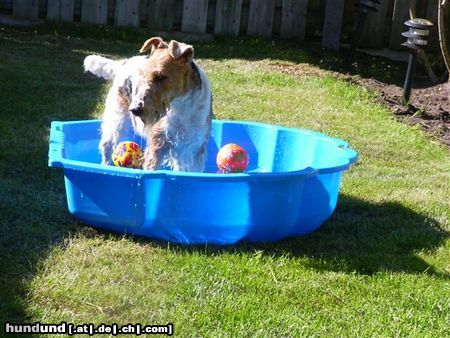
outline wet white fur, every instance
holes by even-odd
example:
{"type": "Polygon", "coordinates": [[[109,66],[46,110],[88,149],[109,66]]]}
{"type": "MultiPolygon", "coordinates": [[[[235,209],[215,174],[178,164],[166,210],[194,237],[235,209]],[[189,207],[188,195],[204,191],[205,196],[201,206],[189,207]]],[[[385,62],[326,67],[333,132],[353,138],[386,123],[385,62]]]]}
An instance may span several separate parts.
{"type": "MultiPolygon", "coordinates": [[[[171,145],[168,152],[164,154],[163,164],[177,171],[203,172],[205,162],[205,155],[198,155],[201,148],[207,141],[209,136],[212,101],[211,89],[209,81],[203,70],[197,64],[202,84],[200,88],[194,88],[186,94],[173,100],[165,116],[161,119],[160,124],[164,125],[166,139],[171,145]]],[[[124,132],[130,128],[134,129],[136,133],[148,140],[151,129],[143,125],[142,120],[129,112],[129,107],[122,104],[119,94],[119,90],[123,85],[126,79],[130,77],[139,77],[138,69],[146,62],[146,56],[137,56],[125,60],[117,61],[96,55],[90,55],[84,59],[85,70],[105,79],[113,81],[105,102],[105,108],[102,119],[101,138],[99,146],[102,157],[102,164],[112,164],[111,156],[114,148],[122,138],[124,132]]]]}

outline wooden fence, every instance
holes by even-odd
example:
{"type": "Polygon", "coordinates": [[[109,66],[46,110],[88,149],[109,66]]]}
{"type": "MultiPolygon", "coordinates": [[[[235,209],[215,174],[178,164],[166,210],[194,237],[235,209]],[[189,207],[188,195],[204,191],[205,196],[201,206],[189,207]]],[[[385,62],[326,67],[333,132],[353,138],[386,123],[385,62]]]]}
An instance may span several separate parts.
{"type": "MultiPolygon", "coordinates": [[[[209,34],[229,36],[247,35],[268,38],[294,38],[300,40],[321,40],[324,47],[337,50],[342,42],[351,39],[358,13],[354,5],[356,0],[0,0],[0,15],[11,15],[17,17],[37,18],[55,21],[88,23],[93,24],[142,27],[146,27],[152,32],[180,32],[194,34],[209,34]]],[[[409,0],[382,0],[378,12],[369,14],[362,36],[360,45],[364,47],[379,48],[386,47],[397,49],[404,40],[400,33],[406,29],[403,23],[409,18],[409,0]]],[[[437,5],[439,0],[421,0],[415,9],[416,15],[437,22],[437,5]]],[[[438,48],[437,31],[433,29],[430,39],[431,48],[438,48]]]]}

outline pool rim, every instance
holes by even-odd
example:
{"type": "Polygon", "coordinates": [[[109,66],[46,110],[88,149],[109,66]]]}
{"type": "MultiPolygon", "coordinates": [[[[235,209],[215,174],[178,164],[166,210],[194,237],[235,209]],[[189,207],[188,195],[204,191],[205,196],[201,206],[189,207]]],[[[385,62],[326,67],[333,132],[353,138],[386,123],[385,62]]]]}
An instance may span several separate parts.
{"type": "Polygon", "coordinates": [[[48,165],[51,167],[58,167],[66,169],[86,172],[108,174],[118,176],[142,179],[146,178],[161,179],[184,179],[228,182],[233,181],[266,180],[276,180],[288,178],[295,176],[309,177],[322,174],[327,174],[347,170],[358,158],[358,153],[349,146],[348,142],[341,139],[335,138],[316,131],[300,128],[292,128],[259,122],[227,120],[213,120],[213,123],[247,125],[296,133],[309,134],[325,142],[335,144],[337,151],[343,151],[344,163],[335,166],[318,168],[308,167],[297,170],[278,172],[274,172],[226,173],[200,173],[173,171],[165,169],[152,171],[140,169],[127,168],[112,166],[106,166],[101,164],[69,159],[63,157],[64,143],[64,138],[65,134],[63,129],[65,125],[76,124],[89,124],[96,123],[101,124],[101,120],[95,119],[91,120],[67,121],[55,121],[51,122],[49,142],[49,156],[48,165]]]}

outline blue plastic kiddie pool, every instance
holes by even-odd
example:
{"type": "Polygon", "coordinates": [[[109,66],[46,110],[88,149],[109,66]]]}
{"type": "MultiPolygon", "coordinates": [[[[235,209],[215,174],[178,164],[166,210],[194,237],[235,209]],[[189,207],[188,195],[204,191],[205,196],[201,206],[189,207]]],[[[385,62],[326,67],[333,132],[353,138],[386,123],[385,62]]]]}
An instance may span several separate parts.
{"type": "MultiPolygon", "coordinates": [[[[313,131],[286,128],[260,123],[225,121],[213,120],[211,137],[207,146],[206,168],[204,173],[189,173],[166,170],[150,171],[102,165],[98,147],[100,136],[100,120],[69,122],[52,122],[51,127],[49,153],[49,167],[63,167],[68,207],[71,214],[86,224],[123,233],[140,235],[185,244],[201,243],[230,244],[243,240],[254,241],[275,241],[290,235],[306,234],[313,231],[329,218],[336,206],[342,174],[357,159],[357,154],[345,141],[329,137],[313,131]],[[218,150],[227,143],[235,143],[246,149],[251,160],[246,172],[239,174],[218,174],[215,161],[218,150]]],[[[125,140],[131,140],[143,144],[141,140],[130,131],[125,140]]]]}

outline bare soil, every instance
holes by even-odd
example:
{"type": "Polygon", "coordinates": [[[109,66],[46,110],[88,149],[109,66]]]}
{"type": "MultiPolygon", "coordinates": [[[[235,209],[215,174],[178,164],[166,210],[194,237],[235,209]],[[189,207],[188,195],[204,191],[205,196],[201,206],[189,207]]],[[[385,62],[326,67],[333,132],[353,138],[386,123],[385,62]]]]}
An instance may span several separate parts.
{"type": "Polygon", "coordinates": [[[450,82],[434,84],[428,83],[417,84],[412,90],[409,105],[407,106],[402,105],[403,88],[397,84],[390,84],[371,78],[353,78],[353,81],[369,88],[379,93],[377,101],[385,105],[391,109],[394,115],[404,122],[412,124],[419,124],[430,134],[446,145],[450,147],[450,82]]]}
{"type": "Polygon", "coordinates": [[[395,117],[408,124],[420,125],[431,137],[450,147],[450,84],[445,76],[445,68],[440,54],[427,54],[429,60],[433,61],[430,65],[436,76],[442,80],[438,82],[432,82],[420,58],[413,79],[413,84],[408,106],[402,104],[403,87],[407,66],[407,62],[392,61],[382,57],[374,57],[360,52],[356,57],[350,73],[345,72],[333,62],[329,69],[335,70],[350,81],[360,84],[378,93],[376,100],[390,109],[395,117]]]}
{"type": "MultiPolygon", "coordinates": [[[[365,57],[358,67],[360,71],[348,73],[344,72],[341,67],[336,67],[336,60],[322,59],[318,68],[300,64],[296,65],[282,63],[278,64],[269,64],[264,68],[274,71],[278,71],[295,76],[319,76],[324,73],[324,69],[331,71],[337,76],[345,80],[365,87],[379,94],[376,100],[390,109],[398,119],[408,124],[419,125],[434,138],[450,148],[450,82],[432,83],[420,68],[413,82],[409,105],[405,107],[402,103],[403,87],[402,78],[406,65],[397,63],[382,62],[378,69],[372,70],[371,63],[375,61],[380,65],[380,59],[369,58],[365,57]],[[384,69],[388,69],[390,74],[385,74],[384,69]]],[[[323,53],[318,55],[322,57],[323,53]]]]}
{"type": "Polygon", "coordinates": [[[342,57],[330,55],[320,51],[312,50],[316,53],[317,67],[311,67],[300,64],[295,65],[289,64],[273,64],[269,66],[270,70],[279,71],[295,76],[320,76],[325,71],[332,71],[335,75],[347,81],[364,86],[378,94],[376,101],[390,109],[395,117],[408,124],[419,125],[433,138],[450,148],[450,82],[432,83],[426,74],[423,67],[418,66],[413,83],[409,105],[405,107],[402,103],[403,85],[406,63],[394,62],[381,58],[359,55],[358,63],[353,66],[351,73],[343,70],[340,61],[342,57]]]}

